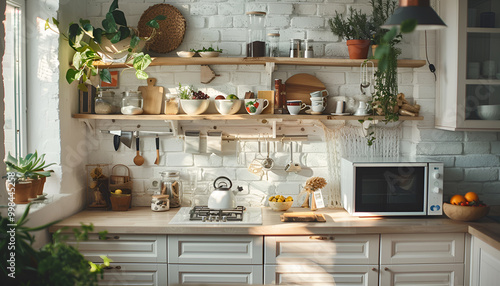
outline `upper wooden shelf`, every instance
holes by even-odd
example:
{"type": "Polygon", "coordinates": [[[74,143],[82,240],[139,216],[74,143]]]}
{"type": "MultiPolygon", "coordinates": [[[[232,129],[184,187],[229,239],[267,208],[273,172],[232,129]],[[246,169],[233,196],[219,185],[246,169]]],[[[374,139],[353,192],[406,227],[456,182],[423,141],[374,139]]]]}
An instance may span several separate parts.
{"type": "MultiPolygon", "coordinates": [[[[212,114],[190,115],[183,114],[175,115],[130,115],[112,114],[108,115],[92,114],[73,114],[73,118],[88,119],[128,120],[249,120],[254,119],[258,120],[271,119],[294,120],[305,120],[303,119],[313,120],[384,120],[384,116],[356,116],[352,115],[348,116],[320,115],[316,115],[302,114],[298,115],[278,114],[262,114],[258,115],[240,114],[230,115],[212,114]]],[[[423,120],[422,116],[415,117],[407,116],[399,116],[400,120],[423,120]]]]}
{"type": "MultiPolygon", "coordinates": [[[[208,58],[194,57],[190,58],[170,57],[155,57],[150,65],[151,66],[186,65],[264,65],[267,63],[273,63],[283,65],[296,65],[319,66],[359,67],[364,60],[362,59],[343,59],[321,58],[300,58],[278,57],[260,57],[256,58],[244,57],[220,57],[208,58]]],[[[423,67],[427,62],[424,60],[415,60],[405,59],[403,60],[398,60],[398,67],[413,68],[423,67]]],[[[118,63],[110,63],[96,62],[94,64],[101,68],[121,68],[128,67],[127,65],[118,63]]],[[[377,66],[377,60],[372,60],[377,66]]]]}

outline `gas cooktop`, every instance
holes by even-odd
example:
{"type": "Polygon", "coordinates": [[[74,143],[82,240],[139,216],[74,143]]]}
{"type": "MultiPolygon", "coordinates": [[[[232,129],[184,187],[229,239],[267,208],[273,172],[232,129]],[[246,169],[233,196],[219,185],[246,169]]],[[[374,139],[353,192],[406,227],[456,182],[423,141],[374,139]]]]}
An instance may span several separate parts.
{"type": "Polygon", "coordinates": [[[222,224],[223,225],[227,224],[238,225],[262,225],[262,217],[261,208],[255,207],[239,207],[229,210],[217,210],[202,206],[198,206],[196,207],[182,207],[169,223],[170,224],[182,224],[191,225],[195,224],[204,225],[222,224]]]}

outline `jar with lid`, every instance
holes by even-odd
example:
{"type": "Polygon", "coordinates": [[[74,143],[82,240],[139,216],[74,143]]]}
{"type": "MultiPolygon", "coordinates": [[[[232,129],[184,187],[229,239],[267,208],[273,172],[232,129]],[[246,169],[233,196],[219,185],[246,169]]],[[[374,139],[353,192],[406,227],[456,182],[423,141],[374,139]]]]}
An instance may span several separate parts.
{"type": "Polygon", "coordinates": [[[301,40],[299,39],[290,39],[290,57],[293,58],[297,58],[301,57],[301,40]]]}
{"type": "Polygon", "coordinates": [[[313,43],[315,42],[311,39],[305,39],[304,42],[304,58],[313,58],[314,56],[313,43]]]}
{"type": "Polygon", "coordinates": [[[170,207],[175,208],[180,207],[181,205],[182,184],[180,180],[180,173],[177,171],[165,171],[160,173],[161,175],[161,179],[162,183],[161,192],[162,195],[168,195],[170,199],[170,207]]]}
{"type": "Polygon", "coordinates": [[[274,33],[269,33],[267,34],[268,38],[268,51],[267,56],[270,57],[279,57],[279,46],[280,34],[276,32],[274,33]]]}
{"type": "Polygon", "coordinates": [[[165,114],[170,115],[174,115],[178,114],[179,110],[179,98],[178,94],[168,94],[166,95],[165,106],[165,114]]]}
{"type": "Polygon", "coordinates": [[[117,96],[116,98],[114,91],[102,90],[100,91],[99,91],[98,95],[95,99],[95,113],[98,114],[115,114],[120,112],[120,100],[117,96]]]}
{"type": "Polygon", "coordinates": [[[133,115],[142,114],[143,112],[143,99],[142,95],[140,91],[129,90],[129,91],[124,92],[124,97],[122,98],[121,113],[127,115],[133,115]]]}
{"type": "Polygon", "coordinates": [[[154,195],[152,196],[151,205],[151,210],[156,212],[167,211],[169,210],[170,206],[168,197],[170,197],[167,195],[154,195]]]}
{"type": "Polygon", "coordinates": [[[248,18],[248,30],[247,53],[247,57],[264,57],[266,53],[266,45],[265,40],[266,35],[265,30],[265,19],[266,13],[258,11],[253,11],[251,12],[247,12],[248,18]]]}

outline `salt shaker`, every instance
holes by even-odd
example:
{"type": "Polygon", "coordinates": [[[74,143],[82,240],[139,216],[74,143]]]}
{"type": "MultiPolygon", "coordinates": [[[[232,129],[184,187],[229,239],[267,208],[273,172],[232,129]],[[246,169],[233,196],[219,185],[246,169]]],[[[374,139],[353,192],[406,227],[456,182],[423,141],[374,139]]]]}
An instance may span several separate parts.
{"type": "Polygon", "coordinates": [[[314,41],[311,39],[305,39],[304,42],[304,58],[312,58],[314,57],[313,44],[314,41]]]}

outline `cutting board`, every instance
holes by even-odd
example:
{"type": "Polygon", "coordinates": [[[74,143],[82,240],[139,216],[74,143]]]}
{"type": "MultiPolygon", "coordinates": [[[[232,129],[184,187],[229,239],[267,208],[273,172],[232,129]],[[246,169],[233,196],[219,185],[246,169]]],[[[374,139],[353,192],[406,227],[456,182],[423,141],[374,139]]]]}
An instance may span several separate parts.
{"type": "Polygon", "coordinates": [[[274,91],[270,90],[271,91],[258,91],[258,95],[257,98],[262,99],[267,99],[269,102],[269,106],[260,113],[263,114],[274,114],[274,91]]]}
{"type": "Polygon", "coordinates": [[[143,114],[160,114],[162,105],[163,96],[164,88],[159,86],[155,86],[156,82],[156,78],[148,78],[147,80],[148,86],[141,86],[137,89],[142,92],[143,102],[143,114]]]}
{"type": "Polygon", "coordinates": [[[323,214],[319,214],[311,212],[293,212],[289,213],[283,213],[280,217],[281,221],[284,222],[326,222],[326,220],[323,214]]]}
{"type": "Polygon", "coordinates": [[[294,75],[287,79],[285,83],[286,89],[286,100],[301,100],[308,105],[312,104],[311,103],[310,98],[310,92],[318,91],[326,89],[325,85],[317,78],[312,75],[304,73],[294,75]]]}

